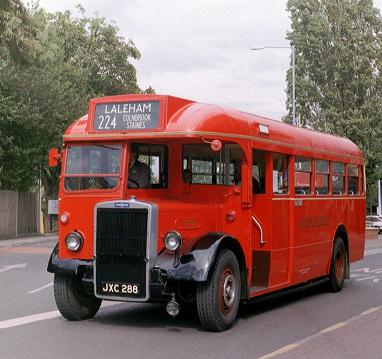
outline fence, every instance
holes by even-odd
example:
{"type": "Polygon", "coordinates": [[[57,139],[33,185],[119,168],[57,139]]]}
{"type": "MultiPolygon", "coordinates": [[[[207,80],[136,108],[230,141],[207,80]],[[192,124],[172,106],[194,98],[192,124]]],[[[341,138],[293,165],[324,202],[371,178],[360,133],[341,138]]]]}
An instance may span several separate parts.
{"type": "Polygon", "coordinates": [[[36,193],[0,190],[0,239],[14,238],[30,234],[36,234],[39,230],[39,201],[38,194],[36,193]]]}

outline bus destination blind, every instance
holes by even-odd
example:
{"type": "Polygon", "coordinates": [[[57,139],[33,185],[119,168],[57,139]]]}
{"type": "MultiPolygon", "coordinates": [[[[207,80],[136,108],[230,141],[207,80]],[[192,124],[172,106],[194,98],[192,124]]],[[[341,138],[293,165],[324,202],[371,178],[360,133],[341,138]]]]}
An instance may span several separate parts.
{"type": "Polygon", "coordinates": [[[137,130],[154,129],[158,128],[159,122],[159,114],[160,106],[159,101],[138,101],[134,102],[128,102],[108,103],[96,104],[93,126],[95,131],[132,130],[137,130]]]}

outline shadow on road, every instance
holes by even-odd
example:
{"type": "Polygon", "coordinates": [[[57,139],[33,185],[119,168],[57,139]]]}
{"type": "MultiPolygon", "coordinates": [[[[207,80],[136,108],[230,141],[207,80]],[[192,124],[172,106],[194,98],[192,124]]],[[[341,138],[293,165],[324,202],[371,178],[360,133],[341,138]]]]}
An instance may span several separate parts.
{"type": "MultiPolygon", "coordinates": [[[[183,307],[178,317],[172,318],[165,312],[165,304],[140,304],[122,303],[115,306],[109,307],[99,312],[92,322],[98,322],[103,325],[107,325],[143,328],[160,328],[175,332],[179,332],[186,328],[200,331],[204,331],[199,323],[196,306],[191,306],[183,307]]],[[[327,293],[322,285],[321,285],[292,294],[281,296],[277,298],[264,299],[263,301],[255,303],[241,304],[238,315],[238,319],[243,320],[250,320],[254,318],[259,314],[262,314],[279,308],[286,307],[292,303],[311,298],[318,295],[327,293]]]]}

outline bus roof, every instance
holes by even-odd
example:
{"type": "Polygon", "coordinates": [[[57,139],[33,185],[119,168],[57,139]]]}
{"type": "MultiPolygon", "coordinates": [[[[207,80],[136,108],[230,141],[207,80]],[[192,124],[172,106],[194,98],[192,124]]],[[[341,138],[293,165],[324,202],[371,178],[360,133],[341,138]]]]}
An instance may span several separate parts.
{"type": "Polygon", "coordinates": [[[89,107],[89,113],[73,123],[66,131],[64,137],[65,142],[77,141],[106,140],[117,140],[129,138],[142,139],[153,137],[196,137],[251,140],[261,143],[289,148],[302,151],[311,151],[357,158],[363,158],[362,152],[353,142],[348,139],[304,128],[296,127],[282,122],[224,107],[196,102],[171,96],[159,95],[120,95],[91,99],[89,107]],[[109,114],[113,119],[117,118],[117,128],[129,121],[136,127],[128,129],[118,129],[104,128],[107,121],[102,120],[109,114]],[[147,128],[139,129],[140,120],[147,128]]]}

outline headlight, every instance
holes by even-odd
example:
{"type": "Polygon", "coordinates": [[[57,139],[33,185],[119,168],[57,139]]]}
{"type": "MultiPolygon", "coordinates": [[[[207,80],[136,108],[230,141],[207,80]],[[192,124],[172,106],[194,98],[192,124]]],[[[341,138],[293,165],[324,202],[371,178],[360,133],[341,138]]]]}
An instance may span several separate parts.
{"type": "Polygon", "coordinates": [[[77,232],[71,232],[66,238],[65,240],[67,249],[75,252],[80,250],[83,244],[83,238],[81,234],[77,232]]]}
{"type": "Polygon", "coordinates": [[[176,250],[180,247],[182,243],[182,239],[181,235],[177,232],[173,231],[166,233],[164,240],[165,244],[165,247],[169,250],[175,251],[176,250]]]}

